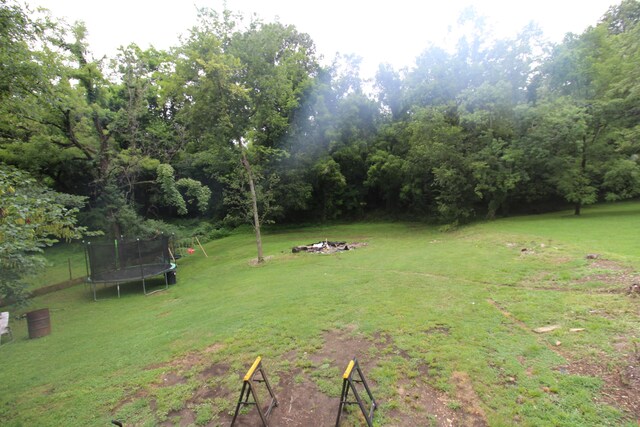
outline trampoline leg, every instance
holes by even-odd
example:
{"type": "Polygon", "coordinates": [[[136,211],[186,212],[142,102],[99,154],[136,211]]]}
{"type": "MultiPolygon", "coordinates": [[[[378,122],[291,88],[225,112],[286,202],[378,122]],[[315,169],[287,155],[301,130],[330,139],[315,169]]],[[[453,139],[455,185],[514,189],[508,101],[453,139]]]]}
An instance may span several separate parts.
{"type": "Polygon", "coordinates": [[[168,280],[165,274],[165,289],[157,289],[150,292],[147,292],[146,289],[146,282],[144,278],[142,280],[143,286],[143,290],[145,295],[149,295],[153,294],[157,292],[160,292],[164,290],[168,290],[169,288],[168,280]]]}
{"type": "Polygon", "coordinates": [[[96,284],[94,283],[91,284],[93,291],[94,301],[99,301],[97,300],[96,291],[96,284]]]}
{"type": "Polygon", "coordinates": [[[120,292],[119,283],[117,283],[117,290],[118,298],[120,298],[120,292]]]}

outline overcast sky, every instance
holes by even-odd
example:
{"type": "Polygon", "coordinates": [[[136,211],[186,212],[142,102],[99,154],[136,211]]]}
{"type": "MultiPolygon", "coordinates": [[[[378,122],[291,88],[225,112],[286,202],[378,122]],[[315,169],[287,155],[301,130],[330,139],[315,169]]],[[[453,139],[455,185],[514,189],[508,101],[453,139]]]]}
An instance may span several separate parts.
{"type": "MultiPolygon", "coordinates": [[[[619,4],[620,0],[475,0],[322,0],[227,0],[227,9],[241,12],[248,16],[254,12],[265,21],[279,19],[282,23],[295,25],[299,31],[309,33],[327,63],[339,52],[345,54],[355,53],[363,58],[362,70],[366,77],[371,77],[381,62],[388,62],[396,68],[410,67],[417,55],[431,44],[446,46],[450,26],[454,26],[461,11],[470,5],[474,6],[479,15],[486,16],[495,35],[500,38],[513,36],[529,22],[534,21],[541,27],[549,40],[557,42],[568,32],[580,33],[591,25],[595,25],[611,5],[619,4]]],[[[32,6],[42,6],[52,11],[53,16],[72,22],[82,19],[88,27],[90,48],[96,57],[104,55],[113,56],[119,46],[134,42],[143,48],[153,45],[157,48],[165,49],[178,44],[178,37],[196,23],[196,7],[207,6],[220,11],[224,7],[221,0],[170,1],[164,0],[25,0],[32,6]]]]}

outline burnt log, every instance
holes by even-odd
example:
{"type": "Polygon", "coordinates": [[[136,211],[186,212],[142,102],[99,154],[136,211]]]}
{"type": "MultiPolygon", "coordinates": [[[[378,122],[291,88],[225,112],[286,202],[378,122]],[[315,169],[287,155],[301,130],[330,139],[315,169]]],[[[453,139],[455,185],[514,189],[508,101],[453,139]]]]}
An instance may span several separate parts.
{"type": "Polygon", "coordinates": [[[339,251],[351,250],[345,241],[321,241],[321,242],[313,243],[306,245],[296,246],[292,248],[292,253],[306,252],[321,253],[331,253],[339,251]]]}

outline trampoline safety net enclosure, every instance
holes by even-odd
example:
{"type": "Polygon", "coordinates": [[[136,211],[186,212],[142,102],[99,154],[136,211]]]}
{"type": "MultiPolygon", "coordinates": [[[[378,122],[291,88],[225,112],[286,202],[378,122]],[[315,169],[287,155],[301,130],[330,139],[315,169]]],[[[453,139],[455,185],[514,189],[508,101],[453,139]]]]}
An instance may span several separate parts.
{"type": "Polygon", "coordinates": [[[109,242],[91,243],[85,242],[85,256],[87,263],[87,280],[91,285],[93,292],[94,300],[97,300],[96,289],[96,284],[117,284],[118,298],[120,294],[119,284],[129,282],[142,281],[144,294],[147,295],[157,291],[147,292],[146,279],[163,274],[165,279],[165,286],[161,290],[167,289],[170,281],[174,284],[176,265],[172,262],[169,247],[169,237],[163,236],[157,239],[128,241],[122,239],[109,242]]]}

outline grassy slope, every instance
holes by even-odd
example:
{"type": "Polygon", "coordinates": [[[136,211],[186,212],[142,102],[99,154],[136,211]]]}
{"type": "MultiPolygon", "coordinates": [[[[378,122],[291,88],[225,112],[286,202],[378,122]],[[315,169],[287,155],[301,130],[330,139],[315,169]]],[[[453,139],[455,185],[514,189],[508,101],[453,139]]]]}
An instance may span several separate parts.
{"type": "Polygon", "coordinates": [[[70,280],[82,277],[86,275],[86,264],[82,244],[78,243],[69,244],[61,243],[47,249],[44,255],[47,265],[47,269],[41,273],[33,276],[28,279],[31,289],[39,288],[48,285],[56,284],[70,280]]]}
{"type": "MultiPolygon", "coordinates": [[[[619,335],[638,334],[638,301],[619,294],[544,290],[550,276],[558,286],[586,273],[585,253],[597,253],[640,270],[640,257],[634,237],[640,221],[640,203],[628,203],[587,208],[580,219],[564,213],[515,218],[474,225],[447,235],[420,224],[354,224],[271,233],[265,237],[265,253],[274,257],[264,266],[254,267],[247,262],[255,255],[251,234],[236,235],[206,244],[209,259],[197,254],[180,261],[177,287],[145,298],[135,286],[124,289],[123,298],[93,302],[82,285],[36,299],[30,308],[50,307],[53,335],[27,341],[26,321],[13,320],[15,342],[0,348],[0,417],[6,425],[59,425],[62,419],[68,424],[85,425],[108,424],[113,406],[139,390],[148,390],[158,376],[157,369],[143,369],[221,342],[225,348],[211,357],[221,359],[240,373],[258,352],[273,362],[275,372],[287,366],[277,358],[291,349],[312,350],[321,344],[321,331],[353,325],[364,334],[389,333],[396,346],[418,361],[429,365],[430,383],[454,395],[451,373],[468,372],[491,425],[509,425],[517,421],[525,425],[615,425],[621,423],[621,413],[605,405],[593,403],[602,383],[591,377],[562,374],[554,368],[567,362],[551,348],[556,340],[563,342],[563,350],[578,358],[616,357],[613,342],[619,335]],[[369,247],[334,256],[290,255],[290,247],[322,238],[369,242],[369,247]],[[531,328],[557,322],[563,328],[546,335],[533,335],[497,309],[498,305],[531,328]],[[437,325],[448,328],[448,334],[424,334],[437,325]],[[568,328],[586,328],[588,333],[570,334],[568,328]],[[606,310],[607,316],[588,315],[595,310],[606,310]],[[505,378],[517,378],[517,384],[505,386],[505,378]],[[536,253],[524,256],[521,251],[525,246],[536,253]]],[[[386,409],[399,405],[393,386],[405,362],[392,358],[372,375],[379,385],[377,398],[385,403],[376,419],[384,424],[386,409]]],[[[159,414],[178,408],[193,392],[196,383],[190,382],[163,396],[157,396],[159,414]]],[[[122,407],[118,415],[136,422],[155,424],[145,400],[122,407]]]]}

